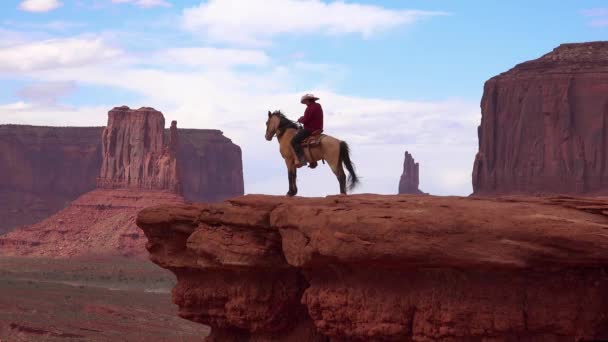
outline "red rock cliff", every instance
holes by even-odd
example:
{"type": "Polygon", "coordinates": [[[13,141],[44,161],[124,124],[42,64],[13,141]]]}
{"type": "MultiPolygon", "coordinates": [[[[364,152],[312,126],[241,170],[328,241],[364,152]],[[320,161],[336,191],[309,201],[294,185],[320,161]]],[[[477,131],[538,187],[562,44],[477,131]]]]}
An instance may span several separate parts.
{"type": "Polygon", "coordinates": [[[35,223],[61,210],[80,195],[95,188],[95,180],[98,175],[101,162],[101,148],[100,141],[102,127],[77,127],[44,127],[9,125],[0,125],[0,218],[0,235],[16,226],[35,223]]]}
{"type": "Polygon", "coordinates": [[[400,179],[399,188],[399,194],[424,194],[419,188],[419,163],[416,163],[414,159],[410,153],[406,151],[405,154],[403,173],[400,179]]]}
{"type": "MultiPolygon", "coordinates": [[[[141,108],[137,110],[132,110],[124,106],[115,108],[108,113],[108,124],[102,135],[102,154],[103,158],[100,175],[97,185],[101,188],[128,188],[158,190],[169,190],[179,194],[180,188],[180,182],[177,170],[176,151],[176,146],[170,147],[164,136],[165,119],[162,113],[151,108],[141,108]]],[[[172,128],[172,133],[177,130],[175,124],[172,128]]],[[[172,142],[177,145],[177,140],[172,142]]]]}
{"type": "Polygon", "coordinates": [[[161,113],[150,108],[143,108],[139,110],[129,110],[126,106],[109,111],[108,127],[104,129],[102,137],[102,159],[101,177],[96,181],[99,189],[86,193],[71,203],[67,208],[37,224],[16,230],[0,238],[1,254],[6,255],[18,255],[60,257],[69,257],[79,255],[112,255],[141,256],[144,252],[142,235],[133,222],[138,211],[151,204],[167,204],[184,203],[183,197],[179,196],[179,182],[176,155],[178,140],[177,126],[175,120],[171,125],[169,142],[164,139],[164,118],[161,113]]]}
{"type": "MultiPolygon", "coordinates": [[[[65,208],[69,203],[85,193],[94,189],[102,167],[102,138],[103,127],[88,128],[84,127],[47,127],[8,125],[0,125],[0,218],[0,234],[20,226],[36,223],[65,208]]],[[[184,188],[183,195],[190,201],[218,201],[244,194],[241,149],[217,130],[186,129],[165,130],[165,140],[173,153],[177,147],[178,164],[172,164],[166,159],[170,165],[156,168],[167,172],[157,174],[158,183],[171,187],[171,180],[175,178],[175,172],[179,173],[184,188]]],[[[116,187],[123,182],[126,171],[120,177],[116,171],[118,165],[127,165],[127,160],[114,158],[106,164],[104,175],[116,176],[122,180],[101,181],[101,187],[116,187]]],[[[119,153],[126,158],[128,153],[113,146],[112,153],[119,153]]],[[[141,131],[139,139],[145,135],[141,131]]],[[[156,172],[154,167],[147,169],[156,172]]],[[[119,112],[127,110],[118,108],[119,112]]],[[[108,156],[110,151],[108,143],[108,156]]]]}
{"type": "Polygon", "coordinates": [[[182,191],[185,198],[192,201],[205,202],[215,202],[242,195],[244,194],[244,183],[241,148],[226,137],[218,130],[180,129],[179,134],[180,143],[178,154],[178,164],[183,187],[182,191]]]}
{"type": "Polygon", "coordinates": [[[608,194],[608,41],[577,44],[564,44],[539,59],[524,63],[486,82],[481,106],[482,120],[478,131],[479,139],[479,152],[476,157],[473,174],[474,194],[542,193],[599,194],[608,194]]]}
{"type": "Polygon", "coordinates": [[[81,196],[72,202],[64,209],[38,223],[20,228],[0,237],[0,255],[7,256],[19,256],[65,258],[77,256],[117,255],[131,257],[145,257],[145,239],[142,233],[135,225],[135,219],[138,212],[147,207],[160,204],[177,204],[184,203],[184,199],[179,195],[165,191],[125,189],[96,189],[81,196]]]}
{"type": "Polygon", "coordinates": [[[561,341],[608,339],[608,277],[605,270],[608,265],[607,200],[569,198],[485,200],[449,197],[356,195],[347,197],[299,198],[248,196],[231,200],[225,204],[161,206],[142,210],[136,221],[145,233],[151,260],[176,274],[178,282],[173,291],[173,300],[180,307],[179,316],[213,327],[208,341],[561,341]]]}

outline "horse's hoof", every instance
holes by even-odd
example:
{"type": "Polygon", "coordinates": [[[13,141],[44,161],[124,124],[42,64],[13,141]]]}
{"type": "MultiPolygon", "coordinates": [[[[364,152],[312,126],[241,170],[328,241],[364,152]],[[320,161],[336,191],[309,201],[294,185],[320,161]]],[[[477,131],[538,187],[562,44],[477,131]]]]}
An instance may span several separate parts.
{"type": "Polygon", "coordinates": [[[286,195],[290,197],[296,196],[294,195],[296,194],[290,191],[286,194],[286,195]]]}

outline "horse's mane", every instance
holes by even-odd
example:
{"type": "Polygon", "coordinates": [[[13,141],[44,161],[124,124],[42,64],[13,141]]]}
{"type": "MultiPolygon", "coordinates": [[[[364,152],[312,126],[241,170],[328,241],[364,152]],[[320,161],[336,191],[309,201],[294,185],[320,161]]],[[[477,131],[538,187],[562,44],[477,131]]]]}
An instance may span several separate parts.
{"type": "Polygon", "coordinates": [[[289,128],[298,129],[299,127],[295,122],[286,117],[286,115],[280,110],[276,110],[270,115],[277,116],[280,118],[280,122],[279,127],[281,129],[285,129],[289,128]]]}

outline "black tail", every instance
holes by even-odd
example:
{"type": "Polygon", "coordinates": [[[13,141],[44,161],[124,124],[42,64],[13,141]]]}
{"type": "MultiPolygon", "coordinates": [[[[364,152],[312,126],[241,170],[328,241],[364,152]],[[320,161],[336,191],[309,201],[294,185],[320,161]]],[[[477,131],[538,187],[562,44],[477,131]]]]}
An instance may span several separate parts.
{"type": "Polygon", "coordinates": [[[348,190],[354,190],[359,183],[358,175],[357,177],[354,166],[350,159],[350,148],[346,142],[342,141],[340,144],[340,162],[342,162],[349,173],[348,182],[348,190]]]}

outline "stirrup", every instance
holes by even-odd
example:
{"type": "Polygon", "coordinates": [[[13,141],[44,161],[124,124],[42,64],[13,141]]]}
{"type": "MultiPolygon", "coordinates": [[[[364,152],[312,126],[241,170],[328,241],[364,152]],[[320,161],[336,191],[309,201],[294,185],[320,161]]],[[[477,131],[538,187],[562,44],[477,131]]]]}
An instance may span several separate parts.
{"type": "Polygon", "coordinates": [[[296,168],[300,168],[307,165],[307,162],[306,161],[302,162],[301,160],[297,159],[296,160],[294,163],[296,167],[296,168]]]}

